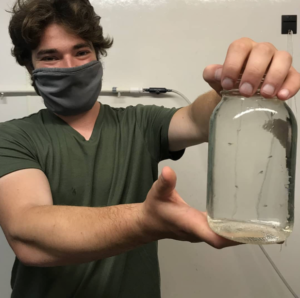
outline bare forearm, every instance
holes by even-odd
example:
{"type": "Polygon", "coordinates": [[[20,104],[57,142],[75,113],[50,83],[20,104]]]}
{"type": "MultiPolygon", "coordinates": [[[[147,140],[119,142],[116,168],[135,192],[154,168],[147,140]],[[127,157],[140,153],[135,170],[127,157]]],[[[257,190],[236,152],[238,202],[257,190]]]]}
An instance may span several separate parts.
{"type": "Polygon", "coordinates": [[[198,97],[192,104],[177,111],[173,117],[170,124],[169,133],[169,151],[178,151],[186,148],[192,146],[200,144],[208,141],[209,129],[209,123],[210,117],[213,111],[220,101],[221,97],[214,91],[211,91],[198,97]]]}
{"type": "Polygon", "coordinates": [[[200,96],[190,105],[190,113],[191,117],[199,130],[199,143],[202,142],[206,142],[208,141],[209,129],[209,124],[210,118],[215,108],[218,104],[220,102],[221,98],[218,93],[213,90],[200,96]]]}
{"type": "Polygon", "coordinates": [[[101,208],[50,206],[33,207],[27,210],[16,223],[16,227],[13,239],[22,244],[20,250],[23,249],[23,253],[31,255],[34,260],[27,262],[40,266],[58,266],[70,264],[81,263],[102,259],[116,255],[132,249],[146,243],[156,240],[144,234],[141,224],[141,204],[132,204],[101,208]]]}

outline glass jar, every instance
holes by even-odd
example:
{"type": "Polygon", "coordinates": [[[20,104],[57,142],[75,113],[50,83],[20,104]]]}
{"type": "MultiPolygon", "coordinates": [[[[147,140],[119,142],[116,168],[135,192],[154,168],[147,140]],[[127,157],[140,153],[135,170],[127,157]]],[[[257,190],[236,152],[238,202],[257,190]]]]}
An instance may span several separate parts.
{"type": "Polygon", "coordinates": [[[224,237],[241,243],[262,244],[279,243],[285,241],[292,231],[294,220],[294,198],[297,136],[297,123],[293,113],[286,103],[276,98],[268,99],[263,98],[259,91],[250,98],[243,97],[238,90],[222,91],[222,100],[211,116],[210,125],[207,198],[208,223],[213,231],[224,237]]]}

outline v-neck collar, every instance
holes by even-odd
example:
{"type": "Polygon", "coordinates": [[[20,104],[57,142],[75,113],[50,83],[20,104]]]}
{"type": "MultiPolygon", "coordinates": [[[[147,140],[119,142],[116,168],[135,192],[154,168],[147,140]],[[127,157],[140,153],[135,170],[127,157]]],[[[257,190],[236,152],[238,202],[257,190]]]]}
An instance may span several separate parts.
{"type": "Polygon", "coordinates": [[[100,105],[100,110],[95,123],[94,126],[91,136],[89,140],[86,140],[83,135],[82,135],[72,127],[66,122],[62,119],[53,113],[48,110],[47,110],[50,115],[55,119],[55,121],[59,122],[59,124],[63,126],[63,130],[64,129],[70,134],[77,137],[79,139],[84,142],[89,143],[93,142],[95,139],[97,140],[98,133],[102,123],[104,116],[104,111],[105,107],[101,102],[100,105]]]}

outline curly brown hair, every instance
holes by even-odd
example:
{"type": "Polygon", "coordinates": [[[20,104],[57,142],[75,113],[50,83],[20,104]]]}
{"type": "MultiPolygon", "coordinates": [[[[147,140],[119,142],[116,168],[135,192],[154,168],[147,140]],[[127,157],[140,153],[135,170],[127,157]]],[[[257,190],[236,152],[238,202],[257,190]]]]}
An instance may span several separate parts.
{"type": "Polygon", "coordinates": [[[70,32],[93,44],[98,61],[101,55],[107,56],[106,50],[112,46],[113,40],[108,37],[106,38],[103,37],[103,30],[100,24],[100,17],[95,12],[93,7],[88,0],[17,0],[12,9],[12,17],[9,26],[9,32],[13,43],[12,54],[20,65],[33,68],[31,54],[38,46],[45,28],[50,24],[55,23],[64,26],[70,32]]]}

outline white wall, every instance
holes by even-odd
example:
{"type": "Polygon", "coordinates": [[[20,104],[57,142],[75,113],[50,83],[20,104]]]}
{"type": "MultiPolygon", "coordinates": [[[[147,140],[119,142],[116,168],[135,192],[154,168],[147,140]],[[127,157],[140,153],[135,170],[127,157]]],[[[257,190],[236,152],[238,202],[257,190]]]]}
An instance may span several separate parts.
{"type": "MultiPolygon", "coordinates": [[[[161,86],[176,89],[182,92],[192,100],[210,88],[202,79],[202,71],[209,63],[223,63],[229,44],[236,39],[245,36],[252,38],[256,41],[269,41],[284,51],[287,47],[286,36],[281,36],[281,14],[299,14],[300,0],[183,0],[93,0],[92,2],[101,16],[105,32],[115,38],[115,43],[104,62],[105,70],[104,89],[116,86],[121,88],[161,86]]],[[[200,298],[234,297],[249,298],[292,298],[258,247],[248,245],[216,251],[204,244],[191,244],[166,240],[160,242],[160,252],[163,298],[200,298]]],[[[188,150],[183,158],[177,162],[164,162],[161,166],[168,164],[174,168],[178,176],[178,191],[189,204],[201,210],[205,210],[206,198],[206,164],[207,145],[201,145],[188,150]]],[[[298,252],[300,248],[300,208],[298,208],[299,186],[298,181],[296,196],[296,217],[295,230],[285,246],[274,245],[266,248],[273,260],[296,292],[300,296],[300,264],[298,252]]],[[[7,32],[9,17],[4,11],[12,4],[13,0],[5,0],[0,2],[0,34],[1,38],[0,57],[0,90],[15,90],[28,88],[28,77],[9,55],[10,41],[7,32]]],[[[11,98],[7,105],[0,105],[0,121],[19,117],[35,111],[43,107],[39,98],[11,98]]],[[[3,237],[0,237],[0,288],[2,297],[8,297],[10,291],[8,282],[11,268],[12,256],[3,237]]],[[[116,98],[100,97],[102,102],[118,106],[141,103],[153,103],[170,107],[184,105],[184,101],[177,97],[157,99],[153,98],[116,98]]],[[[300,70],[299,34],[294,36],[294,61],[296,68],[300,70]]]]}

